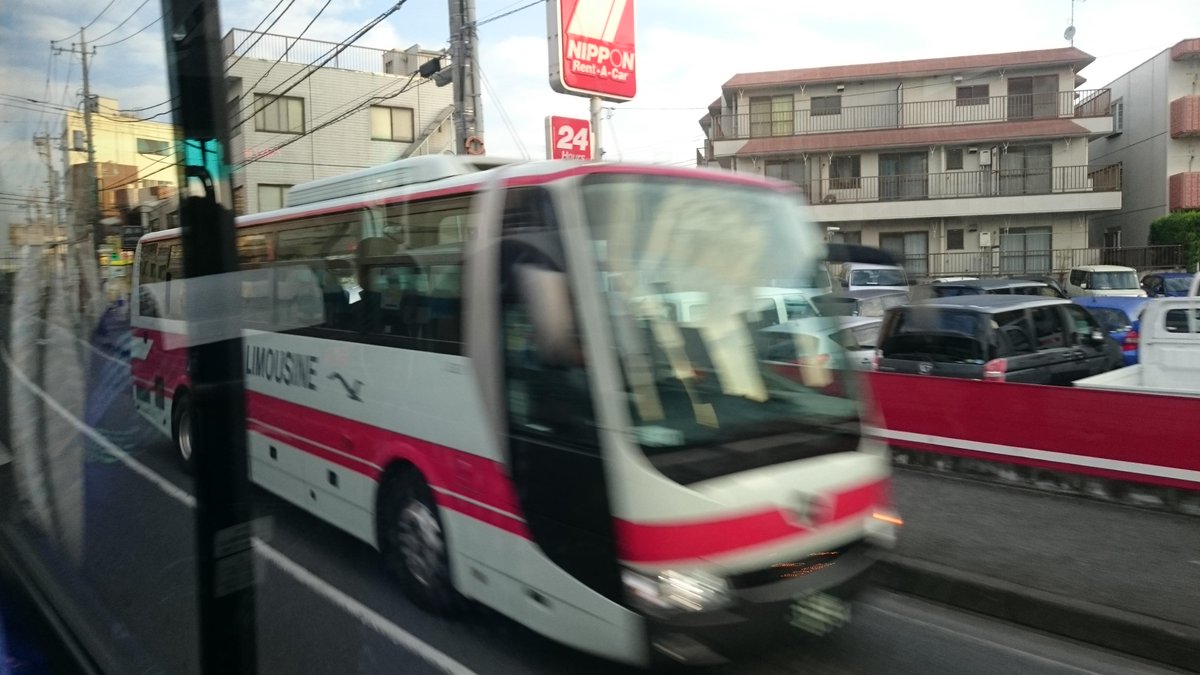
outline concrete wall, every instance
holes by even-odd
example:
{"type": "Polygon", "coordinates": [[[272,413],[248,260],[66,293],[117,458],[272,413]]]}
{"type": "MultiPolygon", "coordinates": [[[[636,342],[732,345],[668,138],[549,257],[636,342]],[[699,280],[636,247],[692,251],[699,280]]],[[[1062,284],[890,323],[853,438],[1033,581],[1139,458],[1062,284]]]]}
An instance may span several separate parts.
{"type": "MultiPolygon", "coordinates": [[[[302,64],[280,63],[272,68],[272,61],[243,58],[231,69],[231,76],[239,78],[230,88],[230,97],[240,97],[241,118],[247,119],[231,142],[233,161],[254,160],[233,174],[234,189],[240,188],[247,212],[255,212],[259,203],[257,189],[259,184],[290,185],[341,174],[399,159],[410,143],[370,139],[370,114],[365,105],[371,97],[390,94],[403,88],[410,78],[402,76],[325,68],[318,71],[286,95],[304,99],[304,135],[255,131],[252,108],[255,93],[265,94],[304,68],[302,64]],[[358,107],[363,108],[341,121],[311,133],[312,129],[346,111],[358,107]],[[254,83],[269,69],[269,73],[259,84],[254,83]],[[284,147],[275,149],[288,140],[295,141],[284,147]]],[[[414,109],[414,138],[419,138],[423,130],[452,103],[452,87],[439,87],[418,78],[408,92],[377,104],[414,109]]],[[[453,123],[447,120],[421,154],[453,149],[454,145],[453,123]]]]}

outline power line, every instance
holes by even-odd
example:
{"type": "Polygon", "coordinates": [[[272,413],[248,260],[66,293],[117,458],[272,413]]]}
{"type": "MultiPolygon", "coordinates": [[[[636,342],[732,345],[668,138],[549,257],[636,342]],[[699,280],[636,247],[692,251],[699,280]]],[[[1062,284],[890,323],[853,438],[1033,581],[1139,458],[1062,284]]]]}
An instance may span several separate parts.
{"type": "Polygon", "coordinates": [[[100,36],[93,39],[93,42],[104,39],[121,28],[131,19],[150,1],[148,0],[143,0],[143,2],[128,16],[112,29],[100,36]]]}
{"type": "Polygon", "coordinates": [[[479,73],[485,88],[496,104],[502,120],[508,129],[524,159],[529,160],[530,156],[515,127],[496,91],[480,66],[478,59],[475,59],[473,65],[479,73]]]}
{"type": "Polygon", "coordinates": [[[259,31],[263,24],[271,15],[282,4],[283,0],[278,0],[275,6],[239,44],[233,48],[232,52],[235,57],[232,63],[225,67],[224,72],[228,73],[232,67],[240,61],[244,54],[249,53],[276,24],[292,6],[295,0],[290,0],[287,5],[271,23],[265,31],[259,31]],[[242,54],[238,54],[238,50],[252,37],[256,35],[254,41],[242,54]]]}
{"type": "Polygon", "coordinates": [[[151,22],[140,29],[121,39],[108,43],[93,46],[97,48],[110,47],[122,43],[143,32],[156,24],[163,19],[161,15],[160,15],[151,22]]]}
{"type": "MultiPolygon", "coordinates": [[[[252,86],[244,91],[252,91],[287,55],[291,48],[289,45],[281,54],[272,65],[268,68],[252,86]]],[[[325,4],[321,7],[301,32],[295,39],[294,44],[304,37],[307,32],[329,5],[332,0],[326,0],[325,4]]]]}
{"type": "Polygon", "coordinates": [[[534,1],[512,10],[491,16],[482,20],[477,20],[474,25],[476,28],[506,17],[547,1],[545,0],[534,0],[534,1]]]}

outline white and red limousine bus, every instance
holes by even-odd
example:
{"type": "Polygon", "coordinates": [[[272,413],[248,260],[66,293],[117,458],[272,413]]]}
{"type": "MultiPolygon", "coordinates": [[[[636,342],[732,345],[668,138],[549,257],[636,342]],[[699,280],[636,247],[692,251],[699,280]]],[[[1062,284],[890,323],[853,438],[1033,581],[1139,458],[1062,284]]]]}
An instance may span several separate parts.
{"type": "MultiPolygon", "coordinates": [[[[467,601],[482,603],[557,641],[622,662],[719,661],[751,637],[792,626],[819,631],[846,618],[844,600],[868,570],[874,547],[891,545],[900,521],[890,510],[888,450],[859,432],[865,412],[854,372],[839,358],[808,359],[812,340],[797,334],[791,358],[766,358],[755,289],[811,277],[825,253],[822,237],[791,185],[716,171],[599,163],[545,162],[483,166],[455,156],[413,158],[291,188],[286,209],[238,219],[240,334],[244,342],[248,445],[253,482],[378,548],[413,599],[430,610],[452,611],[467,601]],[[705,308],[683,320],[658,298],[677,293],[702,294],[705,308]]],[[[185,467],[192,458],[186,346],[197,337],[187,297],[204,290],[182,275],[180,230],[146,234],[137,248],[132,325],[134,393],[139,411],[172,438],[185,467]]]]}

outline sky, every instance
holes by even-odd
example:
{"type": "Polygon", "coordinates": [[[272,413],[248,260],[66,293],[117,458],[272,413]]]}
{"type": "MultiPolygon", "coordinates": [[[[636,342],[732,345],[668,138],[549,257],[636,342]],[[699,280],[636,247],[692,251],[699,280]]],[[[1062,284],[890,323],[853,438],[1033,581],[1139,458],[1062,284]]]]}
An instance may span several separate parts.
{"type": "MultiPolygon", "coordinates": [[[[1064,47],[1070,43],[1062,37],[1074,10],[1075,45],[1096,58],[1081,74],[1089,80],[1082,88],[1099,88],[1181,39],[1200,36],[1200,0],[1014,0],[1003,3],[968,0],[858,0],[854,3],[783,0],[637,0],[637,97],[625,103],[608,103],[601,131],[606,158],[690,166],[704,138],[698,120],[734,73],[1064,47]]],[[[90,43],[97,46],[90,73],[92,92],[118,100],[121,108],[147,117],[164,111],[168,93],[160,0],[0,0],[0,256],[8,239],[3,227],[10,218],[23,222],[25,211],[12,196],[45,191],[46,172],[30,141],[35,132],[59,133],[63,109],[79,107],[81,86],[80,58],[51,48],[71,49],[83,24],[90,43]]],[[[588,99],[553,92],[548,84],[547,5],[527,0],[476,0],[481,68],[486,84],[482,105],[489,155],[540,158],[545,154],[544,118],[549,114],[588,117],[588,99]]],[[[433,50],[449,47],[447,0],[405,0],[400,9],[355,43],[363,46],[402,49],[414,44],[433,50]]],[[[220,2],[222,32],[258,27],[280,35],[298,36],[327,0],[239,0],[220,2]]],[[[332,0],[308,30],[306,38],[341,42],[394,4],[394,0],[332,0]]]]}

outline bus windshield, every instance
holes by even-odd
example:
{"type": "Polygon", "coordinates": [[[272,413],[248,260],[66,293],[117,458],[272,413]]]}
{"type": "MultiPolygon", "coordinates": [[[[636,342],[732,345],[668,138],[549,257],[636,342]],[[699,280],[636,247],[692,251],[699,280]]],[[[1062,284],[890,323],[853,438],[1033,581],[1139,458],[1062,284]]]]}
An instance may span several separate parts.
{"type": "MultiPolygon", "coordinates": [[[[794,195],[770,189],[706,180],[607,174],[585,178],[583,196],[588,225],[607,297],[639,441],[648,454],[821,428],[855,431],[858,412],[844,352],[835,341],[814,336],[813,331],[794,331],[790,353],[779,355],[777,334],[763,330],[780,323],[773,310],[763,311],[756,289],[786,280],[791,289],[809,283],[825,252],[818,234],[794,195]],[[704,298],[704,313],[687,315],[671,305],[677,297],[704,298]]],[[[828,318],[830,333],[837,329],[833,318],[828,318]]]]}

